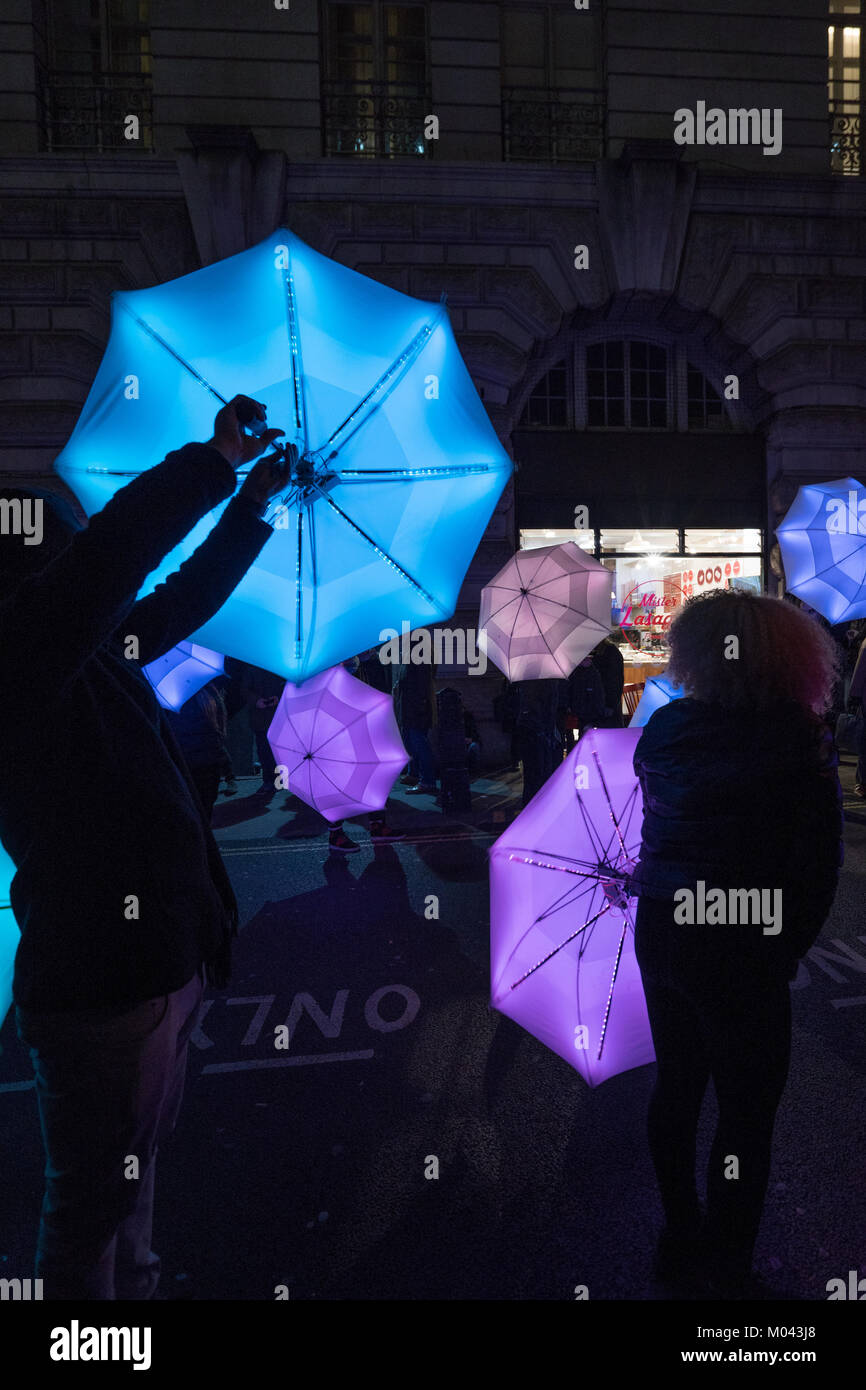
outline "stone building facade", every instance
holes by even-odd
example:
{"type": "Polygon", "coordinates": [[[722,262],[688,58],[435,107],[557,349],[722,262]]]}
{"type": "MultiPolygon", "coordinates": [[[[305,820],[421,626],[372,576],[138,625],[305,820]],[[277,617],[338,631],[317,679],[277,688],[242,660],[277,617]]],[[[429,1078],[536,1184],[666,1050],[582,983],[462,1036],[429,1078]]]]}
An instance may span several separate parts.
{"type": "MultiPolygon", "coordinates": [[[[366,116],[339,78],[341,8],[370,29],[387,74],[387,18],[381,5],[342,6],[295,0],[286,8],[233,3],[156,0],[149,7],[146,64],[110,107],[111,72],[104,77],[98,130],[91,106],[58,105],[57,6],[42,0],[6,0],[0,137],[0,471],[45,481],[87,394],[108,334],[111,292],[162,282],[251,245],[283,222],[318,251],[421,300],[446,298],[460,349],[500,438],[519,466],[466,577],[456,621],[476,627],[479,589],[513,551],[521,529],[568,529],[576,504],[588,506],[591,527],[746,527],[760,532],[764,583],[774,586],[773,528],[801,482],[820,477],[866,477],[866,199],[862,179],[833,169],[827,92],[827,5],[813,0],[736,0],[723,24],[708,0],[682,7],[624,3],[574,5],[420,3],[419,42],[409,22],[404,53],[425,55],[414,102],[402,92],[396,144],[388,145],[387,92],[370,90],[366,116]],[[602,342],[647,343],[665,351],[670,373],[688,370],[722,398],[724,382],[736,378],[736,395],[724,398],[722,431],[692,420],[671,386],[664,426],[598,428],[586,412],[586,353],[602,342]],[[673,137],[675,111],[706,107],[781,109],[786,133],[779,156],[764,156],[756,145],[678,145],[673,137]],[[542,422],[530,403],[563,362],[569,409],[542,422]],[[346,132],[371,131],[372,151],[346,147],[346,132]],[[129,111],[140,116],[136,141],[122,135],[129,111]],[[425,139],[420,116],[438,119],[438,138],[425,139]]],[[[503,753],[489,712],[497,677],[462,678],[466,700],[480,715],[494,761],[503,753]]]]}

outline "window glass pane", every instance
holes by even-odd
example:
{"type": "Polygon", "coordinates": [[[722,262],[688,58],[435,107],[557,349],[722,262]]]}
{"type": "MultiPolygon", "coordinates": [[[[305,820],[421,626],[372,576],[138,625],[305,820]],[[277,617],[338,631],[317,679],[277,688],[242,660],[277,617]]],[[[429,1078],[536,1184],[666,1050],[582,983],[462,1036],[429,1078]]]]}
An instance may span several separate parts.
{"type": "Polygon", "coordinates": [[[734,553],[739,552],[759,552],[761,547],[761,532],[756,529],[726,529],[722,530],[704,529],[690,529],[685,531],[685,547],[687,553],[704,552],[734,553]]]}
{"type": "Polygon", "coordinates": [[[611,427],[622,427],[625,423],[624,401],[611,400],[608,404],[607,417],[607,424],[611,427]]]}
{"type": "Polygon", "coordinates": [[[586,530],[540,529],[530,529],[520,531],[520,548],[526,549],[550,546],[571,541],[577,544],[583,549],[592,553],[594,549],[594,531],[590,529],[586,530]]]}

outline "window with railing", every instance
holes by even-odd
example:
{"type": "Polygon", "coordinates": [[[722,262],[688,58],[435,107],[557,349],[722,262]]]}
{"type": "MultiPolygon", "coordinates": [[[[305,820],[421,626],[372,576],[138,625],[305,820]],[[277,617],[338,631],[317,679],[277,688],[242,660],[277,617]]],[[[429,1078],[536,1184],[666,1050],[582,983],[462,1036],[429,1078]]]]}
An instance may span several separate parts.
{"type": "Polygon", "coordinates": [[[830,150],[832,171],[848,175],[859,175],[861,171],[861,137],[860,30],[861,0],[830,0],[830,23],[828,27],[828,93],[830,120],[830,150]]]}
{"type": "Polygon", "coordinates": [[[48,64],[41,71],[43,114],[43,145],[48,151],[93,151],[152,149],[152,104],[149,0],[46,0],[48,64]],[[129,138],[135,127],[128,122],[130,116],[137,118],[136,138],[129,138]]]}
{"type": "Polygon", "coordinates": [[[604,116],[601,57],[596,14],[584,17],[575,25],[573,9],[566,5],[533,3],[508,4],[501,7],[501,83],[503,156],[505,160],[561,164],[595,160],[603,156],[604,116]]]}
{"type": "Polygon", "coordinates": [[[729,405],[723,381],[715,382],[689,359],[687,350],[682,344],[661,345],[635,339],[604,339],[590,344],[575,339],[570,351],[541,377],[525,400],[519,421],[519,428],[679,430],[684,431],[727,431],[736,427],[736,408],[729,405]]]}
{"type": "Polygon", "coordinates": [[[364,158],[429,155],[431,144],[424,136],[425,118],[430,113],[425,6],[421,4],[345,3],[341,0],[329,0],[324,9],[324,76],[322,86],[324,153],[364,158]]]}

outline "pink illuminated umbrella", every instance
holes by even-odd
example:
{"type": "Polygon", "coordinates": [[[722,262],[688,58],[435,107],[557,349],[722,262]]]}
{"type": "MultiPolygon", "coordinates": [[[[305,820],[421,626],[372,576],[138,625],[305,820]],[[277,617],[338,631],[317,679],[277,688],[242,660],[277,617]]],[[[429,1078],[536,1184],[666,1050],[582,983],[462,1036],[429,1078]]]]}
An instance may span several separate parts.
{"type": "Polygon", "coordinates": [[[185,641],[172,648],[161,657],[142,668],[163,708],[179,711],[184,704],[205,685],[224,671],[224,659],[222,655],[200,645],[185,641]]]}
{"type": "Polygon", "coordinates": [[[383,809],[394,781],[409,761],[395,719],[391,697],[350,675],[341,664],[295,686],[287,682],[267,735],[277,764],[287,769],[289,790],[333,822],[358,813],[383,809]]]}
{"type": "Polygon", "coordinates": [[[572,542],[518,551],[481,592],[479,644],[511,682],[529,679],[568,677],[575,668],[610,631],[612,573],[572,542]]]}
{"type": "Polygon", "coordinates": [[[639,851],[642,814],[641,793],[631,762],[641,729],[594,729],[587,731],[563,763],[491,849],[491,972],[493,1005],[570,1063],[592,1087],[625,1070],[651,1062],[654,1055],[642,984],[632,944],[634,899],[628,896],[628,880],[639,851]]]}

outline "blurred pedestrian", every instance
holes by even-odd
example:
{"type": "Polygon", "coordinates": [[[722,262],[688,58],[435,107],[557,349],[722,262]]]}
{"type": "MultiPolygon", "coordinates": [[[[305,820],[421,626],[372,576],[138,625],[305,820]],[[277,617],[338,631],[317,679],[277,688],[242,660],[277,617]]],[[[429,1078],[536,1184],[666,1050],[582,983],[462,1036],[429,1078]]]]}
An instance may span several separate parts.
{"type": "Polygon", "coordinates": [[[201,800],[210,823],[222,776],[237,790],[226,747],[227,713],[221,689],[216,682],[209,682],[184,703],[179,711],[167,711],[167,718],[180,747],[201,800]]]}
{"type": "Polygon", "coordinates": [[[248,704],[250,721],[261,771],[261,783],[257,794],[271,795],[275,792],[276,762],[267,735],[286,682],[284,678],[262,668],[246,665],[242,679],[245,697],[248,704]]]}
{"type": "Polygon", "coordinates": [[[394,667],[393,692],[394,710],[405,748],[417,771],[418,783],[407,788],[407,794],[427,794],[435,796],[437,791],[435,763],[429,736],[435,717],[434,668],[430,662],[412,661],[394,667]]]}
{"type": "Polygon", "coordinates": [[[513,748],[522,765],[523,775],[522,804],[524,808],[562,761],[564,742],[563,726],[568,707],[568,686],[566,680],[559,678],[518,681],[514,686],[517,696],[513,748]]]}
{"type": "MultiPolygon", "coordinates": [[[[605,717],[605,694],[602,678],[590,654],[580,662],[567,680],[567,703],[569,716],[577,725],[577,738],[581,737],[588,727],[599,727],[605,717]]],[[[574,728],[569,728],[568,746],[574,739],[574,728]]]]}
{"type": "Polygon", "coordinates": [[[624,685],[624,660],[619,646],[611,638],[605,638],[595,648],[591,655],[593,664],[601,677],[604,693],[604,709],[601,717],[597,722],[597,727],[622,727],[622,701],[624,685]]]}

